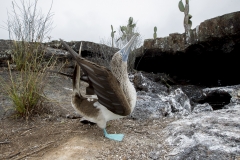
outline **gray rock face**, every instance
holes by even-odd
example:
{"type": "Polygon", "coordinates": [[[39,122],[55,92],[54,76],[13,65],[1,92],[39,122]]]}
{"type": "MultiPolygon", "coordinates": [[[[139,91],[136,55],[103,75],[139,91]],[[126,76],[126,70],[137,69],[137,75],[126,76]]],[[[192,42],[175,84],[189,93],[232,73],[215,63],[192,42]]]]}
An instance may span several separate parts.
{"type": "Polygon", "coordinates": [[[135,119],[141,120],[148,119],[157,119],[162,118],[171,114],[171,109],[170,105],[165,105],[167,104],[163,101],[162,101],[157,97],[155,98],[148,95],[144,92],[142,93],[138,93],[138,99],[136,105],[136,106],[133,112],[130,116],[135,119]],[[144,93],[146,94],[144,95],[143,93],[144,93]],[[140,95],[141,94],[143,95],[140,95]]]}
{"type": "Polygon", "coordinates": [[[192,86],[176,86],[171,88],[171,89],[156,93],[152,92],[152,88],[158,88],[159,83],[153,83],[149,77],[145,77],[143,74],[139,74],[137,80],[135,83],[141,91],[137,91],[137,104],[135,109],[131,116],[136,119],[142,120],[151,119],[165,119],[165,117],[177,117],[178,119],[171,123],[163,130],[159,130],[159,134],[163,135],[162,139],[165,140],[160,144],[158,144],[154,150],[149,154],[149,158],[154,159],[161,159],[164,154],[165,159],[174,160],[192,160],[196,159],[209,160],[214,160],[218,159],[223,160],[236,159],[240,157],[240,107],[239,103],[240,95],[239,96],[240,85],[211,88],[203,88],[192,86]],[[213,110],[213,106],[217,103],[221,103],[223,108],[216,108],[219,110],[213,110]],[[228,103],[222,101],[227,98],[228,103]],[[190,103],[190,99],[195,102],[190,103]],[[149,92],[142,91],[144,90],[149,92]]]}
{"type": "Polygon", "coordinates": [[[226,108],[230,108],[235,105],[240,104],[240,98],[239,93],[240,89],[240,85],[232,86],[221,87],[211,88],[206,88],[189,85],[183,86],[173,86],[169,89],[159,81],[157,82],[153,82],[154,78],[152,77],[157,77],[156,75],[143,73],[139,72],[140,73],[135,74],[134,79],[132,75],[131,78],[138,92],[137,93],[138,97],[136,107],[133,113],[132,112],[132,117],[138,119],[157,118],[161,118],[167,116],[174,116],[179,115],[184,116],[188,115],[192,113],[211,112],[211,111],[226,108]]]}
{"type": "MultiPolygon", "coordinates": [[[[116,48],[113,48],[103,44],[101,44],[85,41],[70,41],[72,42],[67,42],[67,43],[72,49],[78,53],[79,51],[80,44],[82,43],[82,51],[81,53],[83,57],[96,63],[107,67],[110,64],[106,63],[109,62],[114,53],[115,53],[120,49],[116,48]]],[[[45,58],[49,58],[53,55],[61,61],[65,61],[67,60],[71,63],[72,63],[70,67],[72,67],[72,64],[74,64],[74,60],[73,62],[72,57],[66,50],[63,46],[60,41],[55,40],[53,41],[42,44],[47,47],[46,48],[46,53],[45,58]]],[[[0,40],[0,66],[7,66],[6,61],[11,59],[10,49],[12,40],[0,40]]]]}
{"type": "Polygon", "coordinates": [[[11,58],[10,50],[11,42],[13,41],[8,40],[4,40],[0,39],[0,67],[7,66],[7,60],[10,60],[11,58]]]}
{"type": "Polygon", "coordinates": [[[131,78],[133,81],[134,85],[138,92],[137,93],[137,101],[136,106],[132,114],[131,115],[132,118],[139,119],[157,119],[162,118],[168,116],[178,116],[187,115],[191,112],[191,108],[190,101],[187,95],[179,88],[174,89],[169,92],[169,90],[164,83],[168,80],[167,79],[166,75],[162,74],[150,74],[138,72],[134,75],[134,79],[131,75],[131,78]]]}
{"type": "MultiPolygon", "coordinates": [[[[152,50],[151,54],[152,53],[159,54],[159,52],[173,52],[171,53],[184,52],[189,47],[194,44],[198,44],[202,42],[208,42],[213,40],[217,38],[221,38],[227,36],[232,36],[239,35],[240,33],[240,28],[239,24],[240,22],[239,18],[240,12],[234,12],[232,13],[231,13],[220,16],[210,19],[206,20],[199,25],[195,28],[190,31],[190,35],[188,43],[186,44],[184,40],[185,36],[185,33],[181,34],[177,33],[168,34],[170,35],[168,37],[152,39],[146,39],[144,42],[144,50],[148,52],[144,54],[146,54],[151,53],[148,51],[152,50]]],[[[225,45],[221,47],[222,50],[227,52],[229,53],[234,49],[232,48],[235,44],[234,39],[232,41],[228,41],[225,45]]]]}
{"type": "Polygon", "coordinates": [[[136,89],[142,91],[153,93],[159,93],[157,94],[167,95],[168,88],[160,82],[154,82],[153,78],[152,80],[145,76],[143,73],[139,72],[134,75],[134,77],[133,82],[136,89]]]}
{"type": "Polygon", "coordinates": [[[203,99],[198,102],[202,102],[201,101],[205,103],[206,102],[210,104],[213,108],[213,109],[217,109],[228,108],[235,105],[240,104],[240,96],[238,96],[238,93],[240,89],[240,85],[236,85],[234,86],[219,87],[211,88],[204,88],[202,91],[205,98],[201,98],[203,99]]]}
{"type": "Polygon", "coordinates": [[[192,112],[194,113],[198,113],[205,112],[213,111],[212,105],[211,107],[208,103],[203,103],[205,104],[199,104],[195,106],[192,112]]]}
{"type": "Polygon", "coordinates": [[[238,69],[238,64],[240,48],[240,18],[240,12],[235,12],[227,14],[207,20],[198,25],[195,29],[191,30],[191,34],[188,43],[185,43],[185,33],[181,34],[175,33],[163,38],[147,39],[144,42],[142,55],[137,57],[135,63],[136,61],[135,69],[148,72],[161,73],[169,74],[178,84],[185,84],[202,85],[210,87],[221,86],[236,85],[240,83],[240,76],[237,75],[238,69]]]}
{"type": "Polygon", "coordinates": [[[194,105],[194,102],[200,101],[199,100],[204,98],[204,96],[203,91],[204,87],[192,85],[172,85],[171,88],[171,90],[174,90],[178,88],[181,88],[184,93],[188,96],[190,100],[192,105],[194,105]]]}
{"type": "Polygon", "coordinates": [[[167,96],[166,97],[162,97],[160,96],[162,100],[168,103],[171,107],[173,113],[176,113],[177,112],[181,114],[182,115],[188,115],[191,111],[191,107],[189,99],[185,93],[179,88],[177,89],[172,92],[167,96]]]}
{"type": "Polygon", "coordinates": [[[143,91],[139,91],[137,94],[137,101],[136,106],[132,114],[131,115],[132,118],[139,119],[157,119],[162,118],[168,116],[168,117],[177,116],[181,116],[185,115],[185,116],[191,113],[191,107],[190,102],[187,96],[183,93],[181,89],[180,88],[175,90],[168,95],[159,94],[151,93],[147,93],[143,91]]]}
{"type": "MultiPolygon", "coordinates": [[[[66,42],[74,51],[78,53],[79,51],[80,45],[82,42],[82,48],[81,53],[82,57],[83,57],[89,60],[98,64],[109,68],[109,63],[114,53],[115,53],[120,49],[116,48],[113,48],[103,44],[101,44],[85,41],[72,41],[70,42],[66,42]]],[[[56,41],[53,41],[45,44],[48,46],[52,48],[64,50],[66,50],[64,46],[62,45],[60,41],[54,40],[56,41]]],[[[71,58],[71,55],[70,56],[71,58]]]]}
{"type": "Polygon", "coordinates": [[[164,136],[165,140],[165,145],[169,146],[170,152],[166,155],[167,159],[177,160],[181,160],[190,159],[188,160],[197,159],[207,159],[211,160],[220,159],[233,159],[238,155],[239,157],[240,153],[240,106],[238,105],[228,109],[217,110],[217,111],[194,114],[183,118],[183,119],[173,122],[167,127],[163,131],[164,136]]]}

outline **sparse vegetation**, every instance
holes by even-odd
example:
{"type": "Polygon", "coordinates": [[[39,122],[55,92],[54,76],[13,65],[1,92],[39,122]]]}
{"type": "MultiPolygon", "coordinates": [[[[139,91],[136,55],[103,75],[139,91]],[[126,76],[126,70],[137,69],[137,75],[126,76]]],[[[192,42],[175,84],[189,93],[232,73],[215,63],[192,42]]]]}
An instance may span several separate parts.
{"type": "MultiPolygon", "coordinates": [[[[33,59],[40,59],[38,58],[44,52],[44,48],[41,44],[51,30],[52,28],[52,19],[51,8],[46,16],[37,10],[37,4],[38,0],[33,1],[21,0],[20,5],[15,1],[12,2],[12,9],[13,9],[12,13],[8,13],[7,27],[6,27],[9,33],[9,39],[13,40],[12,47],[12,54],[13,60],[18,70],[24,69],[23,67],[28,64],[33,65],[32,63],[33,59]]],[[[31,67],[34,68],[36,67],[31,67]]]]}
{"type": "MultiPolygon", "coordinates": [[[[0,76],[1,86],[3,88],[3,92],[6,93],[13,103],[15,109],[18,117],[19,116],[28,119],[29,117],[36,109],[37,108],[41,106],[41,102],[43,102],[43,90],[46,83],[45,79],[47,74],[46,74],[43,69],[42,72],[38,71],[39,72],[35,72],[30,68],[25,68],[25,70],[21,70],[20,73],[16,74],[12,74],[11,68],[9,66],[9,80],[5,81],[0,76]]],[[[29,64],[28,67],[30,67],[29,64]]]]}
{"type": "Polygon", "coordinates": [[[1,86],[3,90],[13,103],[18,116],[28,119],[31,114],[34,113],[35,109],[39,107],[41,103],[44,99],[43,92],[44,88],[46,85],[46,77],[49,73],[44,71],[48,68],[55,64],[52,58],[45,60],[44,58],[45,48],[42,43],[45,38],[50,31],[52,22],[51,20],[52,14],[50,13],[51,7],[46,17],[42,13],[37,11],[37,0],[34,1],[34,2],[22,0],[20,5],[15,2],[17,1],[12,2],[12,7],[13,9],[12,14],[8,13],[7,29],[9,33],[9,37],[12,41],[12,48],[11,52],[12,54],[13,62],[16,66],[15,68],[20,73],[14,74],[11,70],[10,64],[8,65],[9,73],[9,80],[5,80],[0,76],[1,86]]]}

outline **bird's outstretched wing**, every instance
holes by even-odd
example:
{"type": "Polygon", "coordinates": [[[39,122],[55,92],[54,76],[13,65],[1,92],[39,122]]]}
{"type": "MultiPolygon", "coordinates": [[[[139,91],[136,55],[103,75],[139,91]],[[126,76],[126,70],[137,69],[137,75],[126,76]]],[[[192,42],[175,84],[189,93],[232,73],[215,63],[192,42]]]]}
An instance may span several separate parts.
{"type": "Polygon", "coordinates": [[[130,105],[126,98],[126,97],[123,91],[120,86],[119,82],[111,72],[110,70],[102,66],[100,66],[79,56],[77,53],[62,40],[60,39],[65,48],[67,49],[84,71],[85,74],[87,75],[90,82],[94,89],[94,91],[98,98],[98,102],[107,108],[107,109],[116,114],[123,116],[129,115],[131,112],[130,105]]]}

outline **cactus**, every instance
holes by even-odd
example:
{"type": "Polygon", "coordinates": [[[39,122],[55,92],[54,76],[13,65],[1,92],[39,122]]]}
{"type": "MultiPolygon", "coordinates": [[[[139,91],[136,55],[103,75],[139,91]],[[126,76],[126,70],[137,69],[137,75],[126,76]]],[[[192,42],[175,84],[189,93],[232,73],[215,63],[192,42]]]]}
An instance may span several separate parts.
{"type": "Polygon", "coordinates": [[[156,34],[157,30],[157,27],[155,25],[154,30],[153,38],[156,39],[157,37],[157,32],[156,34]]]}
{"type": "Polygon", "coordinates": [[[112,40],[112,49],[114,46],[114,42],[113,44],[114,37],[114,33],[115,35],[116,31],[113,31],[113,26],[111,24],[111,30],[112,30],[111,34],[112,40]]]}
{"type": "Polygon", "coordinates": [[[127,26],[120,26],[120,29],[122,33],[122,36],[117,40],[118,42],[121,38],[122,41],[126,40],[128,42],[134,34],[134,28],[136,27],[136,23],[133,23],[133,18],[131,17],[130,16],[128,22],[127,26]]]}
{"type": "Polygon", "coordinates": [[[185,15],[184,20],[184,25],[186,36],[189,36],[190,34],[190,32],[189,32],[191,28],[192,24],[192,21],[190,20],[192,17],[193,16],[189,14],[189,0],[185,0],[186,3],[184,7],[184,5],[182,1],[183,0],[180,0],[178,6],[180,11],[183,12],[184,12],[185,15]]]}
{"type": "Polygon", "coordinates": [[[129,17],[128,24],[132,24],[133,22],[133,18],[131,17],[129,17]]]}

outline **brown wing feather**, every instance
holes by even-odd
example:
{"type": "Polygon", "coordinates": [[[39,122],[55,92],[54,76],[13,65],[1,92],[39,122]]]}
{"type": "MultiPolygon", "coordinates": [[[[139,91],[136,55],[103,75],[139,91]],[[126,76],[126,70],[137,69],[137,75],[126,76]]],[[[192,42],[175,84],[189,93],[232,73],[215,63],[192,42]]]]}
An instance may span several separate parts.
{"type": "Polygon", "coordinates": [[[120,86],[119,82],[111,72],[110,70],[102,66],[100,66],[81,57],[71,48],[63,41],[61,39],[62,43],[73,56],[77,62],[82,68],[87,75],[94,89],[94,91],[98,98],[99,103],[101,104],[114,113],[120,115],[124,116],[129,115],[131,111],[129,102],[128,102],[124,93],[121,87],[120,86]]]}

